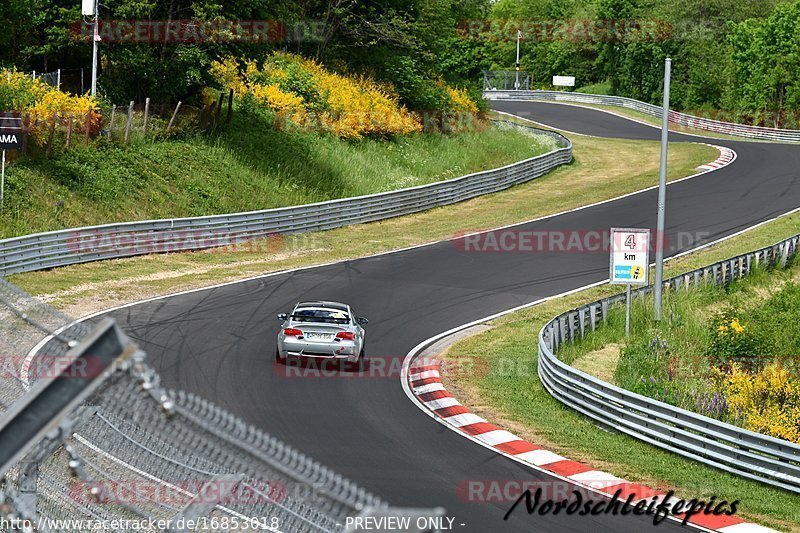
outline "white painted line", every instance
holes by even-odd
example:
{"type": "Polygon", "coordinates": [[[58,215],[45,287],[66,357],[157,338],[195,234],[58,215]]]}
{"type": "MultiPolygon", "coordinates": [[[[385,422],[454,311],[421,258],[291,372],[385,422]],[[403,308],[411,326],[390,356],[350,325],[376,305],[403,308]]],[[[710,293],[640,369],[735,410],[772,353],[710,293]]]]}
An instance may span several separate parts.
{"type": "Polygon", "coordinates": [[[412,374],[409,379],[413,382],[417,380],[424,379],[432,377],[440,377],[440,374],[438,370],[427,370],[429,371],[424,371],[416,374],[412,374]]]}
{"type": "Polygon", "coordinates": [[[477,423],[487,422],[486,420],[478,416],[473,413],[466,413],[462,414],[456,415],[450,417],[442,418],[443,421],[452,426],[457,428],[477,423]]]}
{"type": "Polygon", "coordinates": [[[514,455],[514,458],[537,466],[541,466],[565,460],[566,458],[544,449],[540,449],[526,452],[514,455]]]}
{"type": "Polygon", "coordinates": [[[445,390],[445,389],[442,383],[431,383],[414,389],[417,394],[423,394],[431,392],[445,390]]]}
{"type": "Polygon", "coordinates": [[[606,489],[608,487],[625,483],[629,483],[628,481],[617,477],[605,472],[594,470],[585,472],[569,476],[573,481],[578,481],[595,489],[600,490],[606,489]]]}
{"type": "Polygon", "coordinates": [[[490,445],[495,446],[509,442],[521,440],[519,437],[505,430],[499,429],[501,430],[493,430],[482,434],[474,435],[477,439],[490,445]]]}
{"type": "Polygon", "coordinates": [[[777,533],[777,530],[769,528],[752,523],[744,522],[745,523],[736,524],[720,528],[717,531],[721,533],[765,533],[772,532],[777,533]]]}
{"type": "Polygon", "coordinates": [[[452,397],[447,397],[439,399],[424,402],[429,409],[436,410],[454,406],[460,406],[461,404],[456,398],[452,397]]]}

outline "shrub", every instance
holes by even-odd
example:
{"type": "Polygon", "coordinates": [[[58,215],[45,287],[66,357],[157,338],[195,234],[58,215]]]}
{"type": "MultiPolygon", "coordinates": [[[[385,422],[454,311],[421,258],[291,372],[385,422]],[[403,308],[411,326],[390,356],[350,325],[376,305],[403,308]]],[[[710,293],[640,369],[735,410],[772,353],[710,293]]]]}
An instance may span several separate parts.
{"type": "Polygon", "coordinates": [[[728,374],[720,381],[732,413],[741,423],[747,429],[794,442],[800,443],[800,380],[792,376],[788,369],[777,363],[769,363],[761,370],[754,372],[748,372],[739,364],[733,363],[728,374]]]}
{"type": "Polygon", "coordinates": [[[47,126],[54,113],[58,113],[58,119],[64,121],[71,115],[75,117],[74,126],[76,133],[85,132],[86,116],[89,115],[89,124],[90,134],[98,133],[102,124],[102,118],[97,100],[90,96],[72,96],[44,83],[40,79],[34,80],[26,74],[10,70],[1,70],[0,75],[0,111],[12,111],[29,114],[31,123],[30,135],[34,142],[40,143],[46,138],[47,126]]]}
{"type": "Polygon", "coordinates": [[[415,133],[421,131],[421,125],[409,111],[400,105],[394,90],[365,76],[348,76],[332,73],[314,61],[292,54],[276,52],[266,57],[260,66],[252,61],[240,68],[232,57],[212,64],[212,75],[224,86],[233,90],[246,102],[254,103],[275,113],[276,127],[326,132],[345,138],[415,133]]]}
{"type": "Polygon", "coordinates": [[[715,367],[728,368],[733,361],[739,363],[750,369],[756,369],[759,365],[762,343],[756,333],[747,325],[743,323],[734,309],[728,309],[711,318],[710,325],[711,334],[709,344],[706,350],[706,355],[715,367]]]}

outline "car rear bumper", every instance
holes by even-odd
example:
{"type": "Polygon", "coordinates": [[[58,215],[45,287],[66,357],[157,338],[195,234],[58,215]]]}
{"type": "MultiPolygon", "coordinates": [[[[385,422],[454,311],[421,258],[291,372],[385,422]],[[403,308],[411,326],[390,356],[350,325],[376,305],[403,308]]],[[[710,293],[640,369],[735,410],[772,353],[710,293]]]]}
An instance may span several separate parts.
{"type": "Polygon", "coordinates": [[[344,344],[334,343],[316,343],[299,341],[295,342],[284,340],[281,348],[282,356],[287,357],[295,357],[315,359],[327,359],[356,361],[359,355],[355,343],[349,343],[344,344]]]}

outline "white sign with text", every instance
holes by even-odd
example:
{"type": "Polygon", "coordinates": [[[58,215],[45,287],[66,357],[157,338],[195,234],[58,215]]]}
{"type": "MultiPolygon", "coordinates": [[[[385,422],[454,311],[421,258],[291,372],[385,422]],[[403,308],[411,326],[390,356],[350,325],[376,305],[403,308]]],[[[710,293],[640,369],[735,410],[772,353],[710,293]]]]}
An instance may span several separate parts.
{"type": "Polygon", "coordinates": [[[611,228],[610,241],[611,256],[610,267],[610,283],[615,284],[638,285],[648,285],[649,263],[650,235],[650,229],[611,228]]]}

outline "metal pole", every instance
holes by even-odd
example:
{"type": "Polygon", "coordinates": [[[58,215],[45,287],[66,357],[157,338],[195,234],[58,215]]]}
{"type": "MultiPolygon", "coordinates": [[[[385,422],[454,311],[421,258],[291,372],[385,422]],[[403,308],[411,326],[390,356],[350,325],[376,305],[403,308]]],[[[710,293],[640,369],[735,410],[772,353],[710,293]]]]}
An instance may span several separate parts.
{"type": "Polygon", "coordinates": [[[627,283],[626,288],[626,315],[625,332],[626,338],[629,337],[630,330],[631,308],[631,285],[627,283]]]}
{"type": "Polygon", "coordinates": [[[0,180],[0,209],[4,209],[4,190],[5,174],[6,152],[5,148],[2,152],[2,169],[0,172],[1,177],[0,180]]]}
{"type": "Polygon", "coordinates": [[[666,57],[665,64],[664,86],[662,118],[661,151],[661,160],[659,178],[658,207],[656,242],[656,257],[654,291],[655,308],[654,317],[657,322],[661,319],[662,305],[664,246],[665,209],[666,191],[666,178],[669,124],[669,107],[670,87],[671,59],[666,57]]]}
{"type": "Polygon", "coordinates": [[[91,92],[92,97],[96,95],[97,85],[98,52],[99,30],[99,5],[98,7],[99,0],[95,0],[94,18],[93,45],[92,71],[91,92]]]}
{"type": "Polygon", "coordinates": [[[520,46],[521,30],[518,30],[517,36],[516,51],[516,57],[515,70],[516,74],[515,89],[519,89],[520,86],[519,82],[519,78],[520,70],[519,72],[520,52],[520,46]]]}
{"type": "Polygon", "coordinates": [[[57,89],[60,90],[61,86],[61,71],[60,67],[57,71],[57,89]]]}

